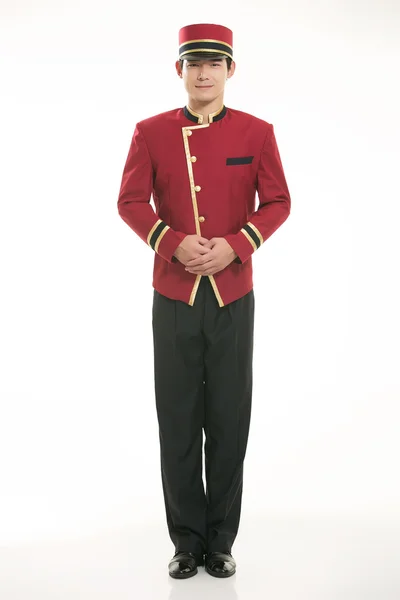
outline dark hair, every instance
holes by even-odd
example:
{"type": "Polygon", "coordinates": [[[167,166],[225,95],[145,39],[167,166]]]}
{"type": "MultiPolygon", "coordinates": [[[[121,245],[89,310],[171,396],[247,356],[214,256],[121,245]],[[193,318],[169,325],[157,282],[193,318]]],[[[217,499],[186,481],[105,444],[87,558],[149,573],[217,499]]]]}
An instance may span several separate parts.
{"type": "MultiPolygon", "coordinates": [[[[227,67],[228,71],[230,70],[232,62],[232,58],[230,57],[225,57],[226,63],[227,63],[227,67]]],[[[184,59],[179,59],[180,67],[182,70],[183,66],[184,59]]]]}

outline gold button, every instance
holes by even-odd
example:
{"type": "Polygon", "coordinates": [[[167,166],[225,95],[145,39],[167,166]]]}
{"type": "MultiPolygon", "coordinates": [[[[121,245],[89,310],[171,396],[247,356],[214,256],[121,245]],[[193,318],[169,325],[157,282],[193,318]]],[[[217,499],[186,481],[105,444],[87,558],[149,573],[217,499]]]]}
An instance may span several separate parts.
{"type": "Polygon", "coordinates": [[[204,222],[205,221],[205,217],[203,216],[199,216],[199,219],[197,219],[201,222],[204,222]]]}
{"type": "Polygon", "coordinates": [[[201,191],[201,186],[197,185],[196,185],[194,189],[195,189],[196,193],[197,192],[201,191]]]}
{"type": "Polygon", "coordinates": [[[192,135],[192,131],[191,130],[187,130],[187,135],[190,136],[192,135]]]}
{"type": "Polygon", "coordinates": [[[196,162],[197,161],[197,157],[196,156],[192,156],[190,160],[192,161],[190,162],[196,162]]]}

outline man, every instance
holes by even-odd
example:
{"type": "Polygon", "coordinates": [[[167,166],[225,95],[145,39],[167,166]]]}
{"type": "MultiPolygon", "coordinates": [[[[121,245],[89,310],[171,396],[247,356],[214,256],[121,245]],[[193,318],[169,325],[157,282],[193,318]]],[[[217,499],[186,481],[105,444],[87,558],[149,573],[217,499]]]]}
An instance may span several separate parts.
{"type": "Polygon", "coordinates": [[[291,202],[272,125],[255,116],[224,106],[224,86],[234,73],[232,30],[213,24],[193,24],[179,30],[179,57],[176,63],[177,74],[183,80],[188,96],[187,105],[137,122],[125,165],[118,200],[119,215],[154,252],[152,324],[153,328],[155,387],[161,457],[161,476],[169,534],[176,551],[169,564],[169,574],[176,579],[195,576],[198,566],[204,564],[209,575],[227,577],[235,574],[236,564],[231,551],[239,526],[243,481],[243,465],[247,443],[251,413],[254,300],[252,273],[252,255],[289,216],[291,202]],[[206,494],[202,477],[203,428],[205,435],[206,494]],[[153,194],[156,212],[148,202],[153,194]],[[256,191],[259,199],[257,210],[255,204],[256,191]]]}

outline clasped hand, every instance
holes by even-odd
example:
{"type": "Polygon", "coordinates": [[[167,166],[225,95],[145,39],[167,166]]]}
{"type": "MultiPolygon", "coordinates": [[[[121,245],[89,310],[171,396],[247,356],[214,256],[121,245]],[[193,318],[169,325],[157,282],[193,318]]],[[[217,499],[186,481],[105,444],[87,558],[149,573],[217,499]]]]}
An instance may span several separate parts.
{"type": "Polygon", "coordinates": [[[194,274],[211,275],[222,270],[234,260],[237,255],[225,238],[221,237],[215,237],[203,243],[201,241],[201,246],[200,250],[201,255],[196,258],[191,259],[186,262],[185,270],[194,274]]]}

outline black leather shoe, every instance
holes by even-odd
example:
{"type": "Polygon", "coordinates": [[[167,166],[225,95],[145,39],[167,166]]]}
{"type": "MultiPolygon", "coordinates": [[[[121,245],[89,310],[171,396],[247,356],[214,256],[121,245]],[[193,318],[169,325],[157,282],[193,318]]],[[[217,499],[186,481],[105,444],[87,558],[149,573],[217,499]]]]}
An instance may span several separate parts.
{"type": "Polygon", "coordinates": [[[174,578],[182,579],[191,577],[197,574],[198,571],[197,566],[202,566],[204,562],[203,556],[197,556],[190,552],[185,552],[182,551],[175,553],[168,566],[169,570],[169,575],[174,578]]]}
{"type": "Polygon", "coordinates": [[[217,577],[228,577],[233,575],[236,571],[236,563],[234,559],[230,553],[226,552],[211,552],[206,554],[205,559],[205,567],[207,572],[211,575],[217,577]]]}

